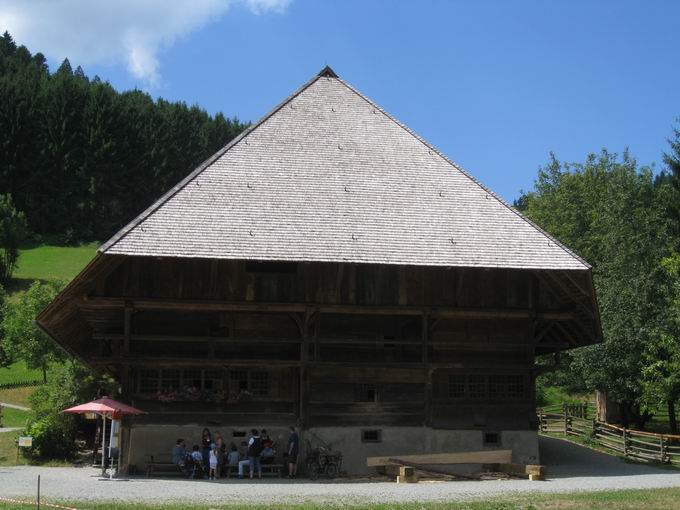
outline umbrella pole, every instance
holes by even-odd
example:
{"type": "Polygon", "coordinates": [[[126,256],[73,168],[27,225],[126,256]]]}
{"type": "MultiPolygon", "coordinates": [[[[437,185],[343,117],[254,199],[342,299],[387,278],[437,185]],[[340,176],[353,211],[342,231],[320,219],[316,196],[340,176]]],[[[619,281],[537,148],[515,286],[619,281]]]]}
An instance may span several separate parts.
{"type": "Polygon", "coordinates": [[[109,472],[109,478],[112,479],[113,477],[113,471],[112,446],[114,434],[114,425],[115,419],[114,421],[113,415],[110,426],[109,451],[109,459],[111,463],[111,466],[109,472]]]}
{"type": "Polygon", "coordinates": [[[106,415],[102,414],[103,421],[102,444],[102,477],[105,476],[106,467],[105,460],[106,453],[105,449],[106,441],[106,415]]]}

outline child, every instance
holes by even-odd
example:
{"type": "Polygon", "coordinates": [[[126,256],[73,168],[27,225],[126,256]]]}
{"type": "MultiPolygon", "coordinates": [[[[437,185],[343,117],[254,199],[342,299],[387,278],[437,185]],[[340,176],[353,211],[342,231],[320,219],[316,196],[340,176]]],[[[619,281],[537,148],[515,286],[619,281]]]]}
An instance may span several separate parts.
{"type": "Polygon", "coordinates": [[[209,472],[209,479],[215,480],[219,459],[219,454],[217,445],[215,443],[211,443],[211,449],[209,455],[209,465],[210,469],[209,472]]]}
{"type": "Polygon", "coordinates": [[[227,456],[227,466],[226,468],[227,478],[229,478],[232,467],[238,467],[240,456],[236,445],[232,443],[230,451],[227,456]]]}
{"type": "Polygon", "coordinates": [[[193,463],[193,467],[191,475],[191,478],[195,478],[197,470],[201,476],[204,470],[203,461],[203,456],[198,445],[194,445],[192,451],[191,455],[191,459],[193,463]]]}

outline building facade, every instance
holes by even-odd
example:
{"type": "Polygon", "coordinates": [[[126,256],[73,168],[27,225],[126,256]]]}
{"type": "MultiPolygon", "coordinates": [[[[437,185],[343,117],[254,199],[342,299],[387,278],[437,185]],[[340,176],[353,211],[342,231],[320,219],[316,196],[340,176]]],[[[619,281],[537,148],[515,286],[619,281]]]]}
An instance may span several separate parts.
{"type": "Polygon", "coordinates": [[[552,364],[537,365],[536,356],[553,354],[557,363],[561,351],[602,340],[590,266],[521,215],[327,68],[197,169],[101,247],[94,261],[38,316],[37,323],[64,348],[90,366],[120,380],[121,398],[148,412],[124,423],[124,463],[142,466],[148,454],[167,453],[178,436],[197,441],[203,427],[219,430],[226,440],[239,444],[248,429],[266,427],[275,439],[284,442],[287,426],[299,425],[305,444],[326,443],[343,452],[348,473],[366,473],[366,456],[510,449],[516,462],[539,463],[534,387],[535,376],[552,364]]]}

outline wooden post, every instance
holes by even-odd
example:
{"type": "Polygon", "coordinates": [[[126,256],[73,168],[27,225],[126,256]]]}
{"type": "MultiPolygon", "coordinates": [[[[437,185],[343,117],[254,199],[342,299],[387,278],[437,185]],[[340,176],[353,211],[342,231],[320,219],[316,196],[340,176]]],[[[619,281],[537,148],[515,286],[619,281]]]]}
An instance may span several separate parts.
{"type": "Polygon", "coordinates": [[[566,405],[565,404],[563,408],[564,422],[564,432],[565,436],[567,436],[569,431],[568,422],[568,410],[566,405]]]}
{"type": "Polygon", "coordinates": [[[37,495],[36,506],[38,510],[40,509],[40,475],[38,475],[37,490],[37,495]]]}
{"type": "Polygon", "coordinates": [[[667,459],[666,451],[666,444],[665,439],[663,435],[659,435],[660,451],[660,462],[662,463],[666,463],[667,459]]]}
{"type": "Polygon", "coordinates": [[[622,434],[623,440],[623,451],[624,457],[628,457],[628,433],[626,428],[623,428],[622,434]]]}
{"type": "Polygon", "coordinates": [[[122,353],[123,357],[128,357],[130,353],[131,336],[132,326],[132,321],[133,307],[126,305],[124,312],[124,336],[123,351],[122,353]]]}

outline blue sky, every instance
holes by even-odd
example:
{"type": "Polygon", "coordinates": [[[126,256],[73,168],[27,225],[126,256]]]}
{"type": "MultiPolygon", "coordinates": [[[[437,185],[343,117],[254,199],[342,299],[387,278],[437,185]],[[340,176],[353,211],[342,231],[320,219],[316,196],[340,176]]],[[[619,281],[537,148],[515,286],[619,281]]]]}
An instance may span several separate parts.
{"type": "Polygon", "coordinates": [[[0,29],[8,28],[33,51],[43,51],[54,65],[66,53],[74,65],[82,63],[87,75],[97,74],[120,89],[138,87],[171,100],[181,100],[246,120],[256,120],[328,63],[342,77],[509,201],[517,197],[520,189],[530,189],[538,169],[554,150],[560,160],[582,161],[588,153],[605,147],[618,153],[628,147],[641,164],[659,163],[674,121],[680,114],[680,29],[680,1],[475,1],[463,2],[259,0],[201,0],[182,10],[172,2],[148,2],[143,13],[134,1],[124,10],[104,12],[78,0],[63,2],[64,17],[49,16],[53,36],[21,19],[31,9],[10,0],[0,0],[0,29]],[[70,34],[75,19],[91,28],[90,39],[70,34]]]}

